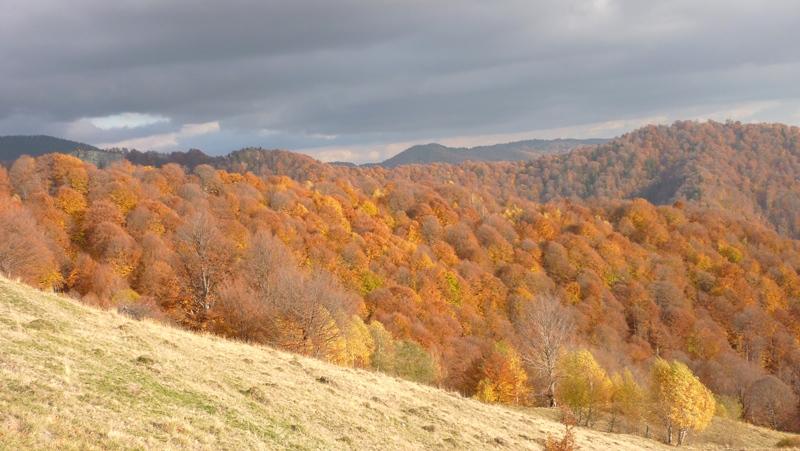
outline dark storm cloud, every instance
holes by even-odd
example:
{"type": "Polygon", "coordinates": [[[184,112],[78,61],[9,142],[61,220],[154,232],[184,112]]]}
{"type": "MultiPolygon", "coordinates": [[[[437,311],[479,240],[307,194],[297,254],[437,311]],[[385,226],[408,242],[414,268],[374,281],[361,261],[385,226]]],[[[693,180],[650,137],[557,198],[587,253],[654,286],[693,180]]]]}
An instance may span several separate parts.
{"type": "Polygon", "coordinates": [[[52,133],[102,144],[155,136],[139,144],[165,143],[163,147],[204,146],[211,151],[225,151],[246,144],[300,148],[324,145],[353,146],[451,136],[511,133],[641,117],[687,117],[751,103],[770,106],[751,118],[798,122],[800,54],[795,48],[800,39],[800,4],[796,1],[670,1],[656,2],[600,0],[548,1],[255,1],[199,2],[195,1],[5,0],[0,29],[0,133],[52,133]],[[89,119],[127,112],[164,116],[170,120],[140,127],[96,128],[89,119]]]}

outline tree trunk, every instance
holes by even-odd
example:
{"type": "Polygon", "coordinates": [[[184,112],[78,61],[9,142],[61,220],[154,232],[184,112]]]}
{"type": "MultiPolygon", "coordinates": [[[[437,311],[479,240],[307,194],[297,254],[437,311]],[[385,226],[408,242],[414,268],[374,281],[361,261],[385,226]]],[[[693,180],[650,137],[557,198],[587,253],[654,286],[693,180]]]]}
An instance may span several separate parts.
{"type": "Polygon", "coordinates": [[[770,426],[773,429],[778,429],[779,423],[777,418],[777,414],[776,410],[772,404],[771,402],[768,409],[768,414],[769,418],[770,426]]]}
{"type": "Polygon", "coordinates": [[[672,430],[672,425],[668,425],[667,428],[667,444],[670,445],[672,444],[673,431],[672,430]]]}
{"type": "Polygon", "coordinates": [[[548,386],[547,396],[548,400],[549,407],[558,407],[557,404],[555,396],[555,381],[552,381],[548,386]]]}

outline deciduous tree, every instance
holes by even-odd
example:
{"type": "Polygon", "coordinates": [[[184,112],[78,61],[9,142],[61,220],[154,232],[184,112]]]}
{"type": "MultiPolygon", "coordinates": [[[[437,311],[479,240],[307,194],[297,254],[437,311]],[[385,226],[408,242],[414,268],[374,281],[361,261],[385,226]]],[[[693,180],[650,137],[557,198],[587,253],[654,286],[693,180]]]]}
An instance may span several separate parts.
{"type": "Polygon", "coordinates": [[[47,244],[47,240],[30,213],[22,207],[16,206],[0,206],[0,250],[0,273],[13,277],[18,277],[27,283],[43,288],[50,289],[58,286],[62,280],[57,263],[53,254],[47,244]]]}
{"type": "Polygon", "coordinates": [[[622,373],[615,373],[611,378],[612,385],[610,399],[610,408],[611,420],[609,426],[609,430],[613,432],[617,423],[618,418],[624,419],[628,424],[635,425],[639,425],[643,417],[645,411],[646,391],[636,382],[630,369],[626,368],[622,373]]]}
{"type": "Polygon", "coordinates": [[[651,370],[650,398],[654,415],[661,421],[666,430],[666,442],[672,445],[674,432],[678,432],[678,445],[683,443],[689,430],[702,431],[708,426],[715,412],[715,401],[711,392],[699,381],[685,364],[677,361],[668,362],[659,358],[654,363],[651,370]]]}
{"type": "Polygon", "coordinates": [[[543,294],[536,297],[533,302],[522,304],[515,322],[516,330],[519,335],[520,351],[523,362],[534,370],[543,379],[544,394],[546,398],[546,404],[551,407],[555,407],[557,402],[555,395],[559,377],[558,370],[558,360],[563,349],[573,333],[573,323],[570,312],[564,307],[556,296],[551,294],[543,294]]]}
{"type": "Polygon", "coordinates": [[[604,369],[598,364],[590,351],[583,349],[563,354],[558,363],[560,378],[556,391],[556,397],[561,404],[571,409],[578,422],[582,422],[588,426],[592,424],[598,412],[606,409],[612,394],[612,383],[604,369]]]}
{"type": "Polygon", "coordinates": [[[528,379],[519,356],[515,349],[506,342],[498,342],[484,359],[481,365],[481,378],[477,385],[475,397],[483,402],[510,404],[526,404],[529,391],[528,379]]]}
{"type": "Polygon", "coordinates": [[[233,253],[230,245],[218,228],[215,219],[208,212],[200,212],[189,216],[186,221],[176,232],[176,250],[181,263],[180,268],[184,282],[191,296],[191,303],[187,306],[189,317],[196,325],[201,325],[207,320],[207,316],[215,300],[217,286],[223,281],[230,270],[233,259],[233,253]]]}
{"type": "Polygon", "coordinates": [[[798,398],[792,391],[790,387],[774,376],[768,375],[753,382],[745,392],[743,405],[745,418],[749,421],[759,425],[767,426],[774,429],[778,429],[785,425],[797,408],[798,398]]]}

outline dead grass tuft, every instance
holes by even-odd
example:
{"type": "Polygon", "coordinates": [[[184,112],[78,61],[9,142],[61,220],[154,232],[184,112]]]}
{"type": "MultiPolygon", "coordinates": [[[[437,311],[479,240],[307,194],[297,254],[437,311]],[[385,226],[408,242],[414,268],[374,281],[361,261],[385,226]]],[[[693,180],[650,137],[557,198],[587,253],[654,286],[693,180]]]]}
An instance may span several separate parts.
{"type": "Polygon", "coordinates": [[[269,403],[270,397],[265,390],[257,386],[253,386],[243,391],[242,393],[260,403],[267,404],[269,403]]]}
{"type": "Polygon", "coordinates": [[[37,318],[33,320],[26,323],[25,326],[26,328],[35,330],[44,331],[56,331],[57,329],[55,325],[51,322],[46,320],[37,318]]]}
{"type": "Polygon", "coordinates": [[[135,360],[135,362],[142,365],[149,366],[155,365],[156,361],[156,360],[146,355],[139,355],[135,360]]]}

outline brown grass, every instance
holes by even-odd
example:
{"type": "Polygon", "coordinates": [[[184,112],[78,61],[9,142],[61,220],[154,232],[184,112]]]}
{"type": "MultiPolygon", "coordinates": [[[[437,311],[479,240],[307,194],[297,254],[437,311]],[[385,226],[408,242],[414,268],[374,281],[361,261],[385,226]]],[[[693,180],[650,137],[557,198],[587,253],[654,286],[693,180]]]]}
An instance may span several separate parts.
{"type": "MultiPolygon", "coordinates": [[[[73,300],[42,293],[0,277],[0,449],[423,449],[542,449],[548,434],[561,437],[565,427],[543,409],[518,410],[483,404],[455,394],[366,371],[343,368],[266,348],[200,335],[83,306],[73,300]]],[[[664,445],[641,437],[575,428],[576,444],[583,450],[667,449],[664,445]]],[[[774,446],[785,434],[762,430],[764,443],[774,446]]]]}
{"type": "Polygon", "coordinates": [[[800,438],[796,437],[787,437],[780,440],[775,444],[777,448],[784,448],[800,449],[800,438]]]}

